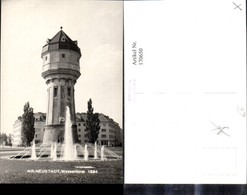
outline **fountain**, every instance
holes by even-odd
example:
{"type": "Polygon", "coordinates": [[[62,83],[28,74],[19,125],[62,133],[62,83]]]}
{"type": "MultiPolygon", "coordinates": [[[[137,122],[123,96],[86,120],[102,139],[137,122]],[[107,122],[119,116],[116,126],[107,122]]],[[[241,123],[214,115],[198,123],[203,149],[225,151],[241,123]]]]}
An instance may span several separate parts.
{"type": "Polygon", "coordinates": [[[104,153],[104,144],[101,148],[101,160],[104,161],[105,160],[104,153]]]}
{"type": "Polygon", "coordinates": [[[74,144],[73,155],[74,155],[74,159],[77,159],[77,154],[78,156],[77,151],[77,146],[78,145],[74,144]]]}
{"type": "Polygon", "coordinates": [[[74,144],[72,147],[71,154],[70,158],[64,157],[64,151],[65,147],[64,144],[60,144],[55,143],[51,144],[48,144],[34,145],[30,147],[26,148],[17,154],[9,157],[12,159],[16,159],[23,160],[21,159],[30,160],[40,160],[45,161],[43,160],[62,161],[105,161],[118,160],[122,159],[122,157],[104,146],[100,148],[96,146],[95,148],[95,144],[93,144],[87,143],[84,147],[80,144],[74,144]]]}
{"type": "Polygon", "coordinates": [[[56,143],[52,143],[51,148],[51,157],[53,161],[56,161],[57,159],[57,143],[55,142],[56,143]]]}
{"type": "Polygon", "coordinates": [[[70,117],[70,111],[68,105],[66,108],[66,119],[65,124],[64,141],[65,141],[64,148],[63,160],[68,161],[75,160],[75,156],[73,140],[71,126],[72,128],[72,125],[70,117]]]}
{"type": "Polygon", "coordinates": [[[31,158],[32,160],[36,160],[37,158],[36,153],[35,140],[33,140],[32,148],[31,151],[32,149],[31,158]]]}
{"type": "Polygon", "coordinates": [[[95,142],[94,151],[94,159],[98,159],[97,152],[97,141],[95,142]]]}
{"type": "Polygon", "coordinates": [[[87,144],[85,144],[84,153],[84,161],[88,161],[88,153],[87,144]]]}

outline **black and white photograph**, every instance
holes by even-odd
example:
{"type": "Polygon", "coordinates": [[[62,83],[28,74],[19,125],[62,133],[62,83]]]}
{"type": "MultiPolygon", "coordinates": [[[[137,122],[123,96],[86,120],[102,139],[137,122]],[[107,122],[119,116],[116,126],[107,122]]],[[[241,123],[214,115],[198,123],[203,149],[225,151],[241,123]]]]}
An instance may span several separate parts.
{"type": "Polygon", "coordinates": [[[91,1],[71,0],[67,1],[53,0],[13,0],[9,1],[5,0],[2,4],[2,25],[1,32],[2,38],[1,45],[2,51],[1,66],[1,114],[0,183],[68,183],[123,184],[123,77],[123,2],[113,1],[91,1]]]}

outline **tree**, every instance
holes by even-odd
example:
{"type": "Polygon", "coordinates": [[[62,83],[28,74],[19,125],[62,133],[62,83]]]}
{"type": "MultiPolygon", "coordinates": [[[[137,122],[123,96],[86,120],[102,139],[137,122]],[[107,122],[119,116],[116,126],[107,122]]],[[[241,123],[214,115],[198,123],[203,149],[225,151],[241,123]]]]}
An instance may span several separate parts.
{"type": "Polygon", "coordinates": [[[33,112],[33,108],[30,107],[29,102],[26,102],[24,106],[24,112],[22,116],[22,144],[26,146],[30,146],[32,144],[30,144],[34,138],[35,133],[34,122],[35,120],[33,112]]]}
{"type": "Polygon", "coordinates": [[[3,134],[0,134],[0,145],[6,145],[8,140],[7,141],[7,136],[4,132],[3,134]]]}
{"type": "Polygon", "coordinates": [[[9,134],[8,139],[8,145],[11,146],[12,146],[13,135],[11,134],[9,134]]]}
{"type": "Polygon", "coordinates": [[[85,130],[87,138],[88,138],[90,143],[95,143],[95,141],[97,141],[100,128],[100,124],[99,115],[98,113],[93,113],[94,109],[92,106],[92,101],[93,100],[89,99],[88,104],[88,109],[87,113],[86,126],[85,130]]]}

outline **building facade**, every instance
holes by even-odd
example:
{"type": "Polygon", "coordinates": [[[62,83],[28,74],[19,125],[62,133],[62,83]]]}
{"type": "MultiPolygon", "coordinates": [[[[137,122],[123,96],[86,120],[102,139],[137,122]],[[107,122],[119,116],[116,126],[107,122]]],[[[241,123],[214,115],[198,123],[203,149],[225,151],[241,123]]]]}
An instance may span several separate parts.
{"type": "MultiPolygon", "coordinates": [[[[34,137],[35,141],[35,143],[42,143],[43,141],[44,132],[45,128],[46,114],[41,112],[37,112],[39,113],[34,113],[35,123],[34,122],[35,133],[34,137]]],[[[13,146],[20,146],[22,143],[22,118],[21,116],[14,122],[13,127],[13,146]]]]}
{"type": "Polygon", "coordinates": [[[19,116],[15,122],[14,121],[13,128],[13,146],[17,146],[21,145],[21,133],[22,125],[21,118],[23,118],[19,116]]]}
{"type": "MultiPolygon", "coordinates": [[[[107,116],[103,114],[99,114],[100,126],[100,130],[98,136],[98,140],[97,140],[99,145],[116,146],[122,146],[123,142],[122,130],[119,126],[114,120],[107,116]]],[[[77,128],[78,138],[80,143],[83,144],[87,143],[89,141],[86,135],[86,130],[85,132],[86,126],[86,122],[87,114],[85,113],[76,113],[77,124],[77,128]]]]}
{"type": "MultiPolygon", "coordinates": [[[[99,114],[100,126],[100,131],[98,137],[98,144],[100,145],[113,146],[122,146],[123,142],[123,134],[122,130],[119,126],[114,120],[107,116],[103,114],[99,114]]],[[[39,112],[34,114],[35,121],[34,125],[35,129],[35,133],[34,137],[35,139],[35,143],[43,143],[46,121],[46,113],[39,112]]],[[[76,113],[76,117],[77,131],[79,143],[83,144],[88,143],[89,140],[87,139],[85,129],[86,128],[85,124],[87,116],[87,114],[85,113],[76,113]]],[[[13,129],[14,129],[13,138],[13,145],[16,146],[20,146],[21,144],[21,127],[22,129],[21,117],[17,117],[19,118],[14,122],[13,129]]]]}
{"type": "Polygon", "coordinates": [[[34,113],[35,121],[34,125],[35,129],[35,133],[34,137],[35,139],[35,143],[43,143],[44,132],[45,130],[46,115],[45,113],[37,112],[39,113],[34,113]]]}

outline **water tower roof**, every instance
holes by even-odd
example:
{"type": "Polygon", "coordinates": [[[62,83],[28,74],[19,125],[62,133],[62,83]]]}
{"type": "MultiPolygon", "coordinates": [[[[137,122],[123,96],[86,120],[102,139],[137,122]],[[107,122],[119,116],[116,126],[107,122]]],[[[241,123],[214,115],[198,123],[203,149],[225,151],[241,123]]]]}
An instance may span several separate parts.
{"type": "Polygon", "coordinates": [[[43,53],[47,51],[61,49],[66,49],[75,51],[81,54],[80,49],[77,45],[77,41],[72,41],[68,35],[62,30],[62,27],[61,30],[51,39],[47,39],[47,44],[43,46],[42,54],[43,53]]]}

